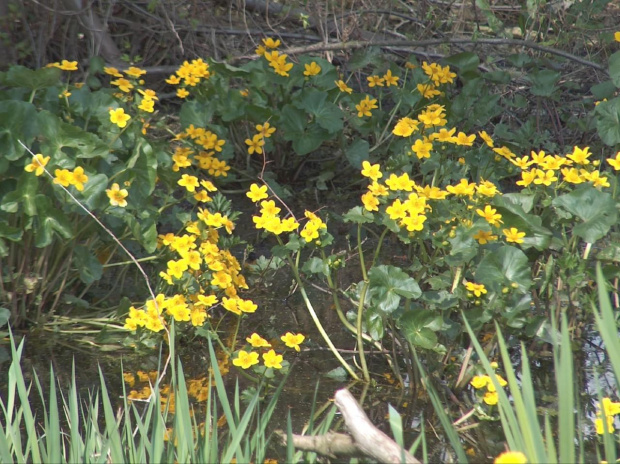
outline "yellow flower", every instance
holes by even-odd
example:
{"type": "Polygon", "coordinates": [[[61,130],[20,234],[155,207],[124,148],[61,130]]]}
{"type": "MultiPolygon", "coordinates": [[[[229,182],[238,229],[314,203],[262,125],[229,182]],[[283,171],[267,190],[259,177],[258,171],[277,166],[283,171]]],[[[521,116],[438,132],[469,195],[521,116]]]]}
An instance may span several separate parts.
{"type": "Polygon", "coordinates": [[[493,148],[494,146],[494,142],[492,138],[485,132],[487,131],[480,131],[478,134],[490,148],[493,148]]]}
{"type": "Polygon", "coordinates": [[[417,139],[413,145],[411,146],[411,150],[415,153],[418,159],[430,158],[430,153],[433,148],[433,144],[429,142],[424,139],[417,139]]]}
{"type": "Polygon", "coordinates": [[[486,205],[484,210],[478,209],[476,210],[477,214],[484,218],[490,225],[498,225],[502,223],[501,218],[501,214],[497,213],[497,210],[493,208],[489,205],[486,205]]]}
{"type": "Polygon", "coordinates": [[[459,132],[456,137],[456,144],[462,146],[472,146],[476,136],[475,134],[468,135],[462,132],[459,132]]]}
{"type": "Polygon", "coordinates": [[[169,78],[165,79],[165,82],[171,85],[176,85],[180,83],[180,77],[179,77],[175,75],[170,75],[169,78]]]}
{"type": "Polygon", "coordinates": [[[253,333],[251,336],[246,338],[246,341],[256,348],[265,347],[269,348],[271,345],[268,341],[263,338],[256,333],[253,333]]]}
{"type": "Polygon", "coordinates": [[[124,78],[118,78],[117,80],[111,81],[111,84],[118,86],[121,91],[126,93],[130,91],[130,90],[134,88],[134,85],[128,80],[124,78]]]}
{"type": "Polygon", "coordinates": [[[269,48],[274,49],[278,48],[281,44],[281,42],[279,39],[275,40],[271,38],[263,38],[262,40],[265,46],[265,47],[269,48]]]}
{"type": "Polygon", "coordinates": [[[138,78],[143,75],[146,74],[146,71],[136,67],[132,66],[123,72],[127,75],[134,78],[138,78]]]}
{"type": "Polygon", "coordinates": [[[247,352],[240,350],[237,358],[233,360],[233,365],[247,369],[253,365],[258,364],[258,353],[254,352],[247,352]]]}
{"type": "Polygon", "coordinates": [[[366,192],[368,193],[363,194],[361,198],[363,203],[366,210],[371,211],[378,211],[378,207],[379,203],[378,199],[370,192],[366,192]]]}
{"type": "Polygon", "coordinates": [[[418,130],[419,122],[408,117],[404,117],[399,120],[392,131],[394,135],[404,137],[408,137],[414,132],[418,130]]]}
{"type": "Polygon", "coordinates": [[[248,154],[254,154],[252,153],[263,154],[263,148],[262,148],[265,144],[264,137],[260,134],[255,134],[252,139],[246,139],[245,142],[248,146],[248,154]]]}
{"type": "Polygon", "coordinates": [[[473,238],[477,240],[479,244],[483,245],[491,241],[497,240],[499,238],[490,231],[480,230],[475,234],[474,233],[473,238]]]}
{"type": "Polygon", "coordinates": [[[184,99],[185,98],[189,95],[189,93],[186,89],[182,88],[179,88],[176,93],[176,95],[180,98],[184,99]]]}
{"type": "Polygon", "coordinates": [[[526,187],[532,183],[537,177],[537,170],[533,170],[529,171],[523,171],[521,175],[522,179],[522,180],[516,182],[517,185],[521,186],[526,187]]]}
{"type": "Polygon", "coordinates": [[[480,298],[483,294],[487,294],[487,290],[483,284],[479,284],[471,282],[467,282],[466,281],[465,286],[468,291],[473,293],[476,297],[480,298]]]}
{"type": "Polygon", "coordinates": [[[265,138],[269,138],[276,130],[276,128],[270,126],[269,122],[265,122],[265,123],[261,125],[261,124],[256,125],[256,129],[259,135],[260,135],[265,138]]]}
{"type": "Polygon", "coordinates": [[[555,172],[551,170],[544,171],[540,169],[536,169],[536,176],[534,179],[534,184],[540,185],[542,184],[549,187],[552,183],[557,181],[559,179],[555,176],[555,172]]]}
{"type": "Polygon", "coordinates": [[[50,156],[45,157],[41,154],[36,154],[33,158],[32,162],[25,166],[25,171],[30,172],[34,171],[36,176],[42,175],[45,169],[45,167],[48,163],[50,159],[50,156]]]}
{"type": "Polygon", "coordinates": [[[110,117],[110,121],[114,124],[116,124],[119,128],[123,128],[127,126],[127,122],[131,119],[131,116],[125,113],[123,108],[113,109],[109,110],[110,117]]]}
{"type": "Polygon", "coordinates": [[[259,186],[255,183],[250,186],[250,191],[245,194],[251,201],[255,203],[268,197],[267,189],[267,185],[259,186]]]}
{"type": "Polygon", "coordinates": [[[378,164],[371,165],[369,161],[363,161],[361,174],[365,177],[367,177],[374,181],[376,181],[383,176],[382,172],[380,170],[380,165],[378,164]]]}
{"type": "Polygon", "coordinates": [[[66,169],[56,169],[55,172],[55,177],[53,183],[62,185],[63,187],[67,187],[72,184],[71,183],[73,179],[72,173],[66,169]]]}
{"type": "Polygon", "coordinates": [[[125,189],[120,189],[119,184],[114,183],[110,189],[106,189],[106,193],[109,199],[112,206],[126,207],[127,205],[126,197],[128,196],[128,191],[125,189]]]}
{"type": "Polygon", "coordinates": [[[321,71],[321,67],[314,61],[309,64],[305,64],[305,69],[303,73],[304,75],[308,77],[318,75],[321,71]]]}
{"type": "Polygon", "coordinates": [[[376,99],[371,99],[370,96],[366,95],[365,99],[361,100],[359,104],[355,105],[355,107],[358,112],[358,117],[362,118],[363,116],[371,117],[372,115],[371,110],[378,108],[376,99]]]}
{"type": "Polygon", "coordinates": [[[338,87],[341,92],[345,92],[349,94],[351,94],[353,90],[352,88],[348,87],[346,83],[342,80],[337,80],[339,81],[335,81],[336,86],[338,87]]]}
{"type": "Polygon", "coordinates": [[[617,152],[615,157],[613,158],[608,158],[607,161],[616,171],[620,170],[620,152],[617,152]]]}
{"type": "Polygon", "coordinates": [[[61,63],[56,65],[59,69],[67,71],[76,71],[78,70],[77,61],[72,61],[62,60],[61,63]]]}
{"type": "Polygon", "coordinates": [[[382,86],[380,87],[384,86],[384,79],[379,76],[373,75],[368,77],[367,78],[369,87],[382,86]]]}
{"type": "Polygon", "coordinates": [[[576,164],[585,165],[589,164],[591,162],[587,159],[591,154],[589,151],[589,147],[585,147],[583,150],[575,146],[573,152],[570,154],[566,155],[566,157],[576,163],[576,164]]]}
{"type": "Polygon", "coordinates": [[[84,173],[84,169],[81,167],[76,167],[72,173],[72,183],[76,188],[80,192],[84,190],[84,183],[88,182],[88,177],[84,173]]]}
{"type": "Polygon", "coordinates": [[[507,451],[496,457],[493,464],[527,464],[527,457],[522,452],[516,451],[507,451]]]}
{"type": "Polygon", "coordinates": [[[496,405],[498,402],[498,396],[497,392],[494,392],[488,391],[483,395],[483,400],[486,404],[491,405],[496,405]]]}
{"type": "Polygon", "coordinates": [[[124,77],[123,76],[116,67],[104,67],[103,69],[104,73],[114,77],[120,78],[124,77]]]}
{"type": "Polygon", "coordinates": [[[281,369],[282,367],[281,363],[284,356],[276,354],[274,350],[272,349],[267,352],[268,353],[263,353],[262,357],[264,361],[265,366],[269,368],[281,369]]]}
{"type": "Polygon", "coordinates": [[[198,178],[195,176],[190,175],[186,174],[183,174],[181,179],[178,180],[178,185],[185,187],[187,191],[192,192],[194,192],[196,188],[199,184],[198,178]]]}
{"type": "Polygon", "coordinates": [[[383,78],[387,87],[392,86],[392,85],[397,86],[398,84],[399,77],[397,76],[393,76],[391,70],[389,70],[384,74],[383,78]]]}
{"type": "Polygon", "coordinates": [[[514,228],[507,229],[503,229],[503,233],[506,238],[506,241],[509,242],[515,243],[519,243],[519,244],[524,242],[523,237],[525,237],[525,232],[521,232],[517,230],[519,229],[512,227],[514,228]]]}
{"type": "Polygon", "coordinates": [[[305,336],[303,334],[299,333],[295,335],[289,332],[288,332],[280,338],[285,343],[288,348],[294,348],[297,352],[301,351],[299,345],[305,340],[305,336]]]}
{"type": "Polygon", "coordinates": [[[151,113],[154,112],[154,100],[150,98],[143,98],[141,102],[138,107],[140,109],[143,111],[151,113]]]}
{"type": "Polygon", "coordinates": [[[486,375],[475,375],[470,382],[470,384],[476,389],[480,389],[486,387],[490,382],[490,378],[486,375]]]}

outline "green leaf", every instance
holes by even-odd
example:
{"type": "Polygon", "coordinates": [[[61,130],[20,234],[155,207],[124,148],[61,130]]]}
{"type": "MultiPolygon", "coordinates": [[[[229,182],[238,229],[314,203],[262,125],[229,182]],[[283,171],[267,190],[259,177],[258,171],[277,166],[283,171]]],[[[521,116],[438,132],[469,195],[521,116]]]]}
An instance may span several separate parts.
{"type": "Polygon", "coordinates": [[[367,140],[361,139],[356,139],[352,144],[347,147],[345,151],[345,155],[350,164],[356,169],[361,170],[362,168],[362,162],[369,160],[369,144],[367,140]]]}
{"type": "Polygon", "coordinates": [[[320,257],[314,257],[309,260],[305,262],[301,270],[307,273],[329,275],[329,268],[327,264],[320,257]]]}
{"type": "Polygon", "coordinates": [[[455,236],[448,239],[451,245],[450,255],[446,257],[446,262],[451,265],[454,266],[460,265],[469,262],[478,252],[478,245],[475,239],[472,238],[469,229],[465,227],[458,226],[455,232],[455,236]]]}
{"type": "Polygon", "coordinates": [[[345,222],[351,222],[360,224],[365,223],[371,223],[375,220],[373,214],[361,206],[356,206],[347,212],[343,217],[345,222]]]}
{"type": "Polygon", "coordinates": [[[386,314],[394,311],[398,308],[401,298],[416,299],[421,296],[421,291],[416,281],[398,267],[387,265],[381,265],[372,268],[368,273],[370,286],[369,291],[371,298],[371,304],[386,314]]]}
{"type": "Polygon", "coordinates": [[[49,156],[56,157],[63,154],[63,148],[67,147],[75,149],[75,157],[80,158],[91,158],[100,157],[104,158],[109,152],[108,148],[98,136],[92,133],[87,132],[76,126],[64,122],[56,115],[47,111],[41,111],[37,117],[39,126],[44,137],[44,141],[41,146],[42,152],[49,156]]]}
{"type": "Polygon", "coordinates": [[[608,194],[600,191],[590,184],[586,184],[569,193],[553,199],[552,205],[556,207],[562,208],[583,221],[573,228],[573,233],[582,238],[589,243],[593,243],[606,235],[617,220],[617,212],[614,199],[608,194]]]}
{"type": "Polygon", "coordinates": [[[533,95],[545,97],[549,97],[558,89],[556,85],[562,74],[552,70],[546,69],[540,71],[528,73],[528,78],[533,86],[529,89],[533,95]]]}
{"type": "Polygon", "coordinates": [[[517,193],[513,193],[494,197],[493,204],[502,216],[503,227],[508,228],[514,227],[525,233],[523,247],[532,246],[540,250],[548,249],[552,236],[552,232],[543,226],[541,216],[525,213],[533,208],[535,196],[517,193]]]}
{"type": "Polygon", "coordinates": [[[8,100],[9,101],[0,101],[0,152],[4,158],[10,161],[17,160],[24,154],[25,150],[18,142],[19,139],[28,146],[35,135],[40,131],[37,122],[37,114],[34,106],[28,102],[8,100]]]}
{"type": "Polygon", "coordinates": [[[53,207],[49,198],[43,195],[37,195],[36,200],[37,211],[38,215],[35,230],[35,246],[40,248],[51,245],[53,236],[51,235],[55,232],[64,239],[71,239],[74,235],[71,222],[68,219],[62,212],[53,207]]]}
{"type": "Polygon", "coordinates": [[[609,73],[613,83],[617,88],[620,88],[620,51],[613,53],[609,58],[609,73]]]}
{"type": "Polygon", "coordinates": [[[366,329],[368,333],[373,339],[378,341],[383,339],[384,333],[384,321],[381,313],[371,308],[365,312],[365,319],[366,329]]]}
{"type": "Polygon", "coordinates": [[[90,284],[100,279],[103,272],[103,267],[96,257],[91,252],[89,249],[83,246],[77,246],[74,251],[73,261],[79,272],[80,280],[86,284],[90,284]]]}
{"type": "Polygon", "coordinates": [[[424,349],[432,349],[437,345],[438,339],[436,333],[432,330],[425,327],[417,328],[412,326],[406,321],[401,321],[400,323],[402,332],[409,342],[411,342],[414,346],[418,346],[424,349]]]}
{"type": "Polygon", "coordinates": [[[464,52],[445,58],[444,60],[448,65],[457,67],[461,73],[470,72],[476,72],[480,63],[480,59],[477,54],[470,52],[464,52]]]}
{"type": "Polygon", "coordinates": [[[602,103],[596,106],[594,112],[597,117],[597,131],[599,136],[606,145],[613,146],[620,143],[620,96],[602,103]]]}
{"type": "Polygon", "coordinates": [[[16,192],[19,196],[19,200],[22,206],[24,211],[29,217],[37,214],[37,208],[36,201],[39,183],[39,179],[32,173],[23,172],[20,178],[16,192]]]}
{"type": "Polygon", "coordinates": [[[179,115],[181,125],[182,129],[186,129],[191,123],[196,127],[206,127],[211,122],[215,108],[215,106],[209,102],[202,102],[195,100],[183,102],[179,115]]]}
{"type": "Polygon", "coordinates": [[[7,308],[1,307],[0,308],[0,327],[7,325],[10,318],[11,313],[7,308]]]}
{"type": "Polygon", "coordinates": [[[12,241],[17,241],[21,240],[23,234],[23,230],[21,228],[12,226],[6,221],[0,219],[0,237],[5,238],[12,241]]]}
{"type": "Polygon", "coordinates": [[[12,66],[5,75],[4,82],[5,85],[13,87],[24,87],[30,90],[36,90],[56,85],[59,83],[62,72],[59,68],[41,68],[36,70],[32,70],[23,66],[12,66]]]}
{"type": "Polygon", "coordinates": [[[326,100],[327,96],[326,92],[310,88],[303,91],[296,99],[295,107],[305,110],[309,114],[313,116],[316,123],[322,128],[326,130],[330,133],[335,133],[339,131],[343,128],[343,113],[338,106],[333,103],[326,100]]]}
{"type": "Polygon", "coordinates": [[[531,267],[527,257],[520,249],[506,245],[486,254],[481,261],[476,269],[475,276],[476,282],[484,284],[489,289],[499,293],[504,286],[509,286],[513,283],[518,284],[520,292],[524,292],[532,286],[531,273],[531,267]]]}
{"type": "Polygon", "coordinates": [[[105,191],[108,187],[108,177],[104,174],[97,174],[89,176],[89,180],[85,185],[85,189],[81,192],[84,203],[91,211],[105,206],[110,202],[105,194],[105,191]]]}

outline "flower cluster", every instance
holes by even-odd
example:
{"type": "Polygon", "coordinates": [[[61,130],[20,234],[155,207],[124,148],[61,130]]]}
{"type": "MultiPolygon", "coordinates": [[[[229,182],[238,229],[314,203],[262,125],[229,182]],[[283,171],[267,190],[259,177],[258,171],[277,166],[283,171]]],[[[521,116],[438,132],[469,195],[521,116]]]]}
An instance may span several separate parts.
{"type": "MultiPolygon", "coordinates": [[[[178,172],[182,169],[189,168],[196,166],[210,175],[216,177],[226,177],[230,168],[226,161],[218,159],[215,155],[222,151],[226,141],[213,132],[204,128],[196,127],[191,123],[184,131],[176,135],[175,140],[183,142],[183,145],[175,147],[172,157],[173,164],[172,169],[174,172],[178,172]]],[[[187,185],[179,184],[186,187],[187,190],[195,194],[194,196],[197,201],[205,202],[212,201],[208,194],[217,190],[210,181],[199,181],[194,175],[196,182],[189,178],[187,185]],[[200,184],[204,190],[196,190],[200,184]]]]}
{"type": "Polygon", "coordinates": [[[371,110],[378,108],[376,99],[372,99],[367,94],[366,97],[357,104],[356,103],[355,107],[358,112],[358,118],[366,117],[372,117],[372,114],[371,110]]]}
{"type": "Polygon", "coordinates": [[[46,67],[49,67],[47,68],[54,67],[60,69],[64,71],[77,71],[78,69],[78,65],[77,61],[73,61],[63,60],[60,63],[56,62],[47,64],[46,67]]]}
{"type": "Polygon", "coordinates": [[[273,68],[274,72],[281,76],[287,77],[289,76],[289,72],[293,67],[293,63],[287,62],[288,55],[281,53],[276,50],[269,52],[265,52],[263,55],[269,64],[270,67],[273,68]]]}
{"type": "Polygon", "coordinates": [[[245,142],[248,147],[247,149],[249,154],[251,155],[255,153],[259,154],[263,154],[264,150],[265,143],[265,139],[271,137],[276,130],[276,128],[272,127],[269,122],[264,122],[263,124],[259,124],[255,126],[257,133],[253,135],[252,139],[246,139],[245,142]]]}
{"type": "Polygon", "coordinates": [[[603,435],[605,432],[604,428],[606,427],[608,433],[613,433],[615,429],[613,425],[614,424],[615,416],[620,414],[620,402],[612,402],[610,398],[606,397],[602,399],[602,400],[596,415],[595,424],[597,434],[603,435]]]}
{"type": "MultiPolygon", "coordinates": [[[[491,378],[487,375],[475,375],[470,383],[477,391],[487,388],[482,397],[482,400],[489,405],[496,405],[498,401],[498,394],[495,388],[495,386],[491,378]]],[[[499,374],[495,374],[497,381],[501,387],[507,386],[507,381],[499,374]]],[[[497,363],[492,363],[492,367],[497,368],[497,363]]]]}
{"type": "MultiPolygon", "coordinates": [[[[55,169],[53,183],[65,187],[74,186],[78,192],[82,192],[89,178],[85,173],[84,168],[77,166],[71,171],[67,169],[55,169]]],[[[45,171],[47,165],[52,157],[48,156],[44,156],[41,154],[36,154],[32,159],[31,163],[27,164],[24,169],[28,172],[34,172],[36,176],[41,176],[45,171]]]]}
{"type": "Polygon", "coordinates": [[[189,94],[188,88],[196,87],[201,81],[209,80],[212,75],[211,71],[209,69],[209,64],[200,59],[195,59],[190,62],[184,61],[183,63],[176,72],[164,81],[170,85],[179,85],[176,94],[179,98],[185,99],[189,94]]]}
{"type": "MultiPolygon", "coordinates": [[[[523,188],[532,185],[565,187],[591,181],[594,187],[601,188],[610,186],[607,177],[602,175],[598,168],[599,162],[590,160],[589,147],[581,148],[575,146],[572,152],[564,156],[547,154],[542,150],[537,153],[532,151],[530,155],[518,158],[504,155],[510,162],[522,170],[521,179],[515,183],[523,188]]],[[[620,169],[620,159],[617,154],[616,157],[606,160],[616,170],[620,169]]]]}
{"type": "MultiPolygon", "coordinates": [[[[281,369],[282,367],[283,355],[276,353],[269,342],[256,333],[254,333],[245,339],[252,348],[264,349],[262,355],[264,366],[268,368],[281,369]]],[[[255,351],[251,351],[239,350],[237,356],[233,361],[233,365],[246,369],[259,363],[259,353],[255,351]]],[[[288,332],[280,338],[288,348],[293,348],[299,352],[300,350],[299,346],[305,339],[304,334],[293,334],[288,332]]]]}

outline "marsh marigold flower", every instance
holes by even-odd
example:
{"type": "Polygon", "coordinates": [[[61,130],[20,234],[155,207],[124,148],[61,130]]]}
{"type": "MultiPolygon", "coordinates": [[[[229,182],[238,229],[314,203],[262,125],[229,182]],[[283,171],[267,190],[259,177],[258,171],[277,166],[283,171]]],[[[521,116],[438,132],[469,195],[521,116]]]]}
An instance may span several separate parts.
{"type": "Polygon", "coordinates": [[[281,369],[282,367],[281,363],[283,359],[283,355],[277,355],[273,349],[262,355],[264,361],[264,365],[269,368],[281,369]]]}
{"type": "Polygon", "coordinates": [[[507,229],[503,229],[503,233],[505,237],[507,242],[517,243],[519,244],[524,242],[523,237],[525,237],[525,232],[521,232],[516,228],[512,227],[514,228],[507,229]]]}
{"type": "Polygon", "coordinates": [[[242,350],[238,353],[237,358],[233,360],[233,365],[240,367],[244,369],[247,369],[254,365],[258,363],[258,353],[254,352],[246,352],[242,350]]]}
{"type": "Polygon", "coordinates": [[[47,165],[50,159],[50,156],[45,157],[41,154],[36,154],[33,158],[32,162],[25,166],[25,171],[30,172],[34,171],[36,176],[39,176],[43,174],[45,166],[47,165]]]}
{"type": "Polygon", "coordinates": [[[314,61],[309,64],[305,64],[305,69],[303,73],[304,75],[309,77],[317,75],[321,72],[321,67],[314,61]]]}
{"type": "Polygon", "coordinates": [[[371,110],[378,108],[376,99],[371,99],[368,95],[362,100],[361,100],[359,104],[355,105],[355,107],[358,112],[358,117],[362,118],[363,116],[371,117],[372,115],[371,110]]]}
{"type": "Polygon", "coordinates": [[[112,109],[109,111],[110,117],[110,121],[114,124],[116,124],[119,128],[123,128],[127,126],[127,122],[131,119],[131,116],[125,113],[123,108],[118,108],[116,109],[112,109]]]}
{"type": "Polygon", "coordinates": [[[267,185],[259,186],[255,183],[250,186],[250,190],[245,194],[252,202],[256,203],[261,200],[268,198],[267,185]]]}
{"type": "Polygon", "coordinates": [[[363,161],[361,174],[365,177],[367,177],[375,181],[376,181],[383,176],[382,172],[380,170],[380,165],[378,164],[371,165],[369,161],[363,161]]]}
{"type": "Polygon", "coordinates": [[[285,343],[288,348],[294,348],[297,352],[301,351],[299,345],[305,340],[305,336],[303,334],[299,333],[295,335],[290,332],[288,332],[280,338],[285,343]]]}
{"type": "Polygon", "coordinates": [[[348,87],[346,83],[342,80],[337,80],[339,81],[335,81],[336,86],[338,87],[340,91],[346,93],[351,94],[353,90],[352,88],[348,87]]]}
{"type": "Polygon", "coordinates": [[[128,196],[128,191],[125,189],[120,189],[119,183],[114,183],[110,189],[106,189],[106,193],[109,199],[112,206],[126,207],[127,205],[126,197],[128,196]]]}
{"type": "Polygon", "coordinates": [[[527,464],[527,457],[522,452],[516,451],[507,451],[496,457],[493,464],[527,464]]]}

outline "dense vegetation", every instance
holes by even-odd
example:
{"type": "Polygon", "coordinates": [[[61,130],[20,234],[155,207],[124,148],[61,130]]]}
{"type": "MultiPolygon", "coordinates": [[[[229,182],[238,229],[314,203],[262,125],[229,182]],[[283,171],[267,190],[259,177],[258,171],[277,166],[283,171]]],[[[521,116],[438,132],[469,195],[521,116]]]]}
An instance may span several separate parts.
{"type": "MultiPolygon", "coordinates": [[[[509,27],[485,1],[476,8],[488,26],[465,38],[446,38],[438,25],[433,40],[349,40],[288,49],[283,34],[261,35],[253,54],[221,60],[210,56],[182,59],[161,79],[141,52],[82,57],[64,55],[40,64],[41,53],[23,51],[0,77],[0,324],[22,329],[80,322],[114,333],[113,342],[143,350],[169,346],[173,366],[175,342],[216,344],[222,355],[210,358],[218,376],[233,371],[257,383],[246,421],[255,415],[261,389],[290,370],[289,355],[310,343],[330,349],[343,376],[376,384],[368,359],[379,362],[402,389],[422,381],[459,460],[493,458],[502,450],[467,433],[481,421],[501,421],[507,453],[496,462],[575,460],[575,427],[580,459],[589,460],[596,451],[615,461],[614,418],[619,412],[616,375],[605,390],[594,375],[597,397],[583,399],[572,387],[575,376],[570,353],[600,336],[617,374],[617,307],[605,300],[620,278],[618,231],[620,116],[620,31],[601,29],[612,4],[576,4],[564,13],[576,17],[574,28],[591,26],[578,40],[584,49],[562,50],[568,34],[541,5],[531,5],[519,15],[521,39],[508,38],[509,27]],[[284,279],[291,280],[314,325],[295,332],[279,324],[275,309],[259,305],[251,289],[284,279]],[[550,347],[553,352],[560,418],[538,413],[527,358],[550,347]],[[312,287],[330,296],[340,327],[325,326],[312,287]],[[411,48],[441,44],[458,48],[434,58],[411,48]],[[268,333],[260,333],[254,319],[272,311],[268,333]],[[459,400],[442,404],[435,390],[440,385],[459,400]],[[343,355],[336,340],[354,343],[356,355],[343,355]],[[458,436],[450,422],[461,416],[456,425],[466,424],[458,436]],[[521,359],[520,386],[512,363],[521,359]],[[559,429],[557,455],[552,428],[559,429]],[[600,55],[586,59],[581,51],[600,55]]],[[[167,448],[135,448],[109,428],[106,436],[126,460],[146,456],[182,460],[218,456],[217,437],[167,448]]],[[[222,459],[265,459],[265,415],[241,449],[238,397],[227,424],[240,436],[227,443],[222,459]]],[[[3,403],[8,424],[0,455],[22,459],[18,421],[12,421],[13,400],[3,403]]],[[[172,404],[153,378],[153,385],[127,393],[127,400],[172,404]]],[[[11,378],[25,408],[26,396],[15,349],[11,378]]],[[[183,393],[210,402],[210,376],[183,393]]],[[[166,414],[141,431],[152,440],[166,433],[166,414]]],[[[306,27],[331,24],[320,8],[319,18],[294,10],[306,27]]],[[[177,437],[189,428],[188,408],[175,423],[177,437]]],[[[36,13],[14,6],[6,12],[6,19],[36,13]]],[[[149,2],[150,15],[163,14],[164,2],[149,2]]],[[[173,372],[175,387],[184,390],[180,367],[173,372]]],[[[34,437],[34,423],[25,415],[28,436],[34,437]]],[[[72,446],[68,461],[85,453],[72,446]]],[[[39,455],[59,455],[59,444],[39,455]]],[[[131,421],[125,423],[125,440],[130,439],[131,421]]],[[[440,17],[434,10],[425,12],[427,20],[440,17]]],[[[368,14],[398,16],[396,10],[368,14]]],[[[227,395],[217,390],[224,409],[227,395]]]]}

